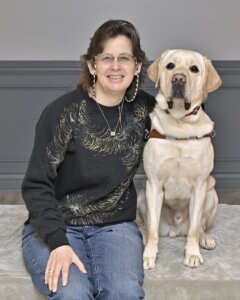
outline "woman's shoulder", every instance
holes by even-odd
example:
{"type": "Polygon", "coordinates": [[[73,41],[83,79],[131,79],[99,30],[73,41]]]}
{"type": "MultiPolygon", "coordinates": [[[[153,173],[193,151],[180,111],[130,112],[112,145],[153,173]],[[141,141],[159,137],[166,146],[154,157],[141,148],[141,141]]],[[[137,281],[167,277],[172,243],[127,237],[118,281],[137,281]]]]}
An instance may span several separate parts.
{"type": "Polygon", "coordinates": [[[60,121],[58,120],[64,116],[62,115],[68,115],[69,113],[73,114],[77,114],[79,106],[79,104],[86,95],[86,92],[79,88],[77,88],[73,90],[60,96],[56,99],[49,103],[43,110],[41,114],[38,122],[41,121],[45,120],[48,122],[54,123],[60,121]]]}
{"type": "Polygon", "coordinates": [[[60,96],[56,99],[49,103],[46,107],[47,108],[56,110],[55,109],[59,110],[58,109],[58,108],[67,107],[75,103],[76,104],[78,104],[85,95],[84,91],[82,89],[78,88],[75,89],[64,94],[60,96]]]}
{"type": "Polygon", "coordinates": [[[57,114],[61,112],[66,108],[73,106],[78,106],[78,105],[85,96],[86,98],[86,92],[79,88],[77,88],[60,96],[56,99],[52,101],[44,108],[43,112],[54,112],[57,114]]]}

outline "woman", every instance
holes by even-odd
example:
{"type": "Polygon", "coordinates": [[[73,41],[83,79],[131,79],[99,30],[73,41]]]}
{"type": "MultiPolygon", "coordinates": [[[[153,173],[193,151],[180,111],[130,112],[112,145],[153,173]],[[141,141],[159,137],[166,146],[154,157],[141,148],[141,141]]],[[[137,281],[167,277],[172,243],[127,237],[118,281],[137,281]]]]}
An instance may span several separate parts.
{"type": "Polygon", "coordinates": [[[47,106],[43,112],[37,124],[34,146],[27,171],[22,186],[22,195],[29,212],[29,219],[23,229],[23,251],[26,264],[36,287],[50,299],[82,300],[86,299],[123,300],[144,299],[144,293],[142,288],[143,278],[142,256],[143,252],[142,237],[134,221],[136,214],[136,194],[133,179],[141,160],[145,133],[149,120],[148,115],[155,104],[155,98],[139,89],[142,77],[142,68],[145,63],[145,54],[141,48],[138,33],[131,23],[121,20],[110,20],[99,27],[92,38],[86,55],[82,56],[83,72],[77,89],[61,97],[47,106]]]}

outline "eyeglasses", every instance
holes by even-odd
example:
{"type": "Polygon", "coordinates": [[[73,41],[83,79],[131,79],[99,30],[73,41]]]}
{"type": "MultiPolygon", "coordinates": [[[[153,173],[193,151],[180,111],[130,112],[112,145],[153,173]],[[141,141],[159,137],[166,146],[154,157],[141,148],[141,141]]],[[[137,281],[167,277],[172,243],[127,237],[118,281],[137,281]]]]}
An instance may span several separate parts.
{"type": "Polygon", "coordinates": [[[95,60],[100,63],[106,65],[112,65],[116,59],[120,65],[129,65],[133,63],[135,60],[136,64],[137,62],[136,58],[132,55],[128,54],[122,54],[116,57],[110,54],[106,54],[102,53],[103,54],[97,54],[99,55],[95,56],[95,60]]]}

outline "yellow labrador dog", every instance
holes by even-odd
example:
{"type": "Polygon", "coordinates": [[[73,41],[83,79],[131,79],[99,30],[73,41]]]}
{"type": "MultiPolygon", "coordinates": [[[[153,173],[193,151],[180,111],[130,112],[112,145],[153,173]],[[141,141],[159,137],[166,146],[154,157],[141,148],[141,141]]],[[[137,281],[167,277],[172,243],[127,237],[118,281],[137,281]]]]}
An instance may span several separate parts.
{"type": "Polygon", "coordinates": [[[156,87],[161,86],[156,97],[157,103],[155,109],[150,115],[152,126],[143,156],[144,169],[147,175],[146,186],[140,193],[138,199],[138,222],[144,223],[143,234],[145,236],[144,269],[154,268],[158,250],[159,234],[172,236],[187,235],[183,264],[190,267],[196,267],[203,263],[203,259],[201,255],[199,245],[207,250],[215,248],[215,240],[204,232],[213,224],[218,202],[217,194],[214,188],[215,180],[210,174],[213,168],[214,154],[211,139],[214,134],[214,124],[209,117],[203,110],[201,104],[206,100],[208,93],[217,89],[223,83],[210,60],[196,52],[185,50],[168,50],[162,54],[160,58],[153,62],[147,70],[150,79],[155,82],[156,87]]]}

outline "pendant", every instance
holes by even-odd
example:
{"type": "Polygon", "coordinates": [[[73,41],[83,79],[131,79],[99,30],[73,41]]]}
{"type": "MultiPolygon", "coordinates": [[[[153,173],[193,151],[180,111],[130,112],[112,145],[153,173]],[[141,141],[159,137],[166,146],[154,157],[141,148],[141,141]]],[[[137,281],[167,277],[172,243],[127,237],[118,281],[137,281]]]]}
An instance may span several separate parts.
{"type": "Polygon", "coordinates": [[[126,139],[126,136],[122,134],[119,134],[115,136],[115,140],[120,141],[120,142],[126,139]]]}
{"type": "Polygon", "coordinates": [[[116,136],[116,132],[115,131],[111,131],[110,135],[111,137],[115,137],[116,136]]]}

